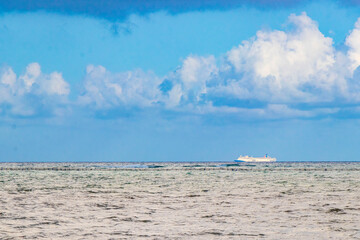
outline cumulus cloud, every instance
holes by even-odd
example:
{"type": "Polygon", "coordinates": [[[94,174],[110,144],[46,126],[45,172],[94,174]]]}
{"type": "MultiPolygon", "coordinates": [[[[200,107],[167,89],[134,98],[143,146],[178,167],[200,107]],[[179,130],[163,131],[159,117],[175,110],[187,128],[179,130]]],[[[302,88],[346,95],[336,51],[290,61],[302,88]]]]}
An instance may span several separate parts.
{"type": "Polygon", "coordinates": [[[2,109],[2,113],[6,112],[11,115],[30,116],[38,114],[44,114],[43,110],[47,112],[57,111],[57,105],[66,102],[66,97],[70,92],[70,86],[63,78],[61,73],[55,72],[48,74],[41,73],[41,66],[37,63],[31,63],[26,68],[26,72],[18,77],[17,76],[10,66],[3,66],[0,71],[0,108],[2,109]]]}
{"type": "Polygon", "coordinates": [[[145,72],[141,70],[130,71],[121,73],[112,73],[102,66],[89,65],[87,68],[83,92],[79,99],[79,103],[83,105],[92,105],[97,109],[103,109],[121,107],[148,107],[154,105],[159,101],[160,93],[158,86],[161,82],[160,78],[150,72],[145,72]]]}
{"type": "Polygon", "coordinates": [[[207,89],[210,80],[216,76],[218,72],[218,68],[216,65],[216,60],[214,56],[203,57],[199,56],[188,56],[183,62],[181,67],[173,73],[169,74],[167,77],[167,81],[171,81],[173,87],[167,94],[168,98],[163,99],[168,107],[174,107],[185,103],[186,104],[190,103],[197,104],[203,101],[202,97],[207,93],[207,89]]]}
{"type": "Polygon", "coordinates": [[[359,20],[345,42],[350,47],[347,53],[336,49],[331,38],[325,36],[320,32],[316,22],[304,13],[300,15],[289,15],[289,30],[258,31],[255,37],[242,43],[229,51],[221,58],[216,60],[214,56],[203,57],[199,56],[188,56],[176,71],[167,75],[163,83],[169,82],[172,87],[164,91],[167,97],[162,99],[169,108],[186,107],[187,110],[196,111],[203,113],[207,112],[222,111],[235,113],[238,109],[243,114],[246,108],[249,114],[256,112],[258,116],[270,116],[275,115],[295,117],[312,117],[316,115],[332,114],[338,112],[337,106],[340,102],[353,104],[360,100],[360,70],[355,71],[360,64],[360,27],[359,20]],[[315,107],[305,110],[297,109],[296,105],[309,104],[316,106],[323,103],[334,105],[333,109],[315,107]],[[259,106],[246,106],[246,101],[257,101],[259,106]],[[236,100],[242,101],[236,105],[236,100]]]}
{"type": "Polygon", "coordinates": [[[331,38],[326,36],[320,32],[316,22],[304,13],[300,15],[290,15],[287,31],[274,30],[270,31],[261,30],[251,39],[243,42],[229,51],[217,60],[214,56],[201,56],[191,55],[184,59],[181,65],[174,71],[163,77],[158,77],[151,73],[139,70],[120,73],[112,73],[101,66],[88,66],[84,84],[84,91],[78,100],[83,104],[89,104],[98,109],[110,109],[128,106],[146,107],[153,106],[163,106],[166,110],[183,111],[202,114],[217,112],[273,118],[273,116],[288,117],[313,117],[317,115],[333,114],[339,111],[337,105],[341,102],[348,104],[360,101],[360,85],[356,79],[360,79],[360,70],[356,70],[360,64],[360,20],[356,23],[355,27],[346,40],[346,44],[349,48],[348,52],[343,52],[336,49],[331,38]],[[307,110],[301,109],[301,104],[307,104],[307,110]],[[328,108],[318,107],[325,103],[328,108]]]}
{"type": "Polygon", "coordinates": [[[35,93],[39,95],[41,94],[52,95],[68,95],[70,91],[69,85],[62,77],[62,73],[54,72],[50,74],[42,74],[40,65],[37,63],[30,63],[26,68],[26,72],[19,77],[18,86],[18,90],[21,94],[28,93],[35,93]]]}
{"type": "MultiPolygon", "coordinates": [[[[79,106],[104,111],[113,111],[152,108],[168,111],[186,112],[193,114],[233,114],[241,117],[270,118],[304,118],[342,113],[341,106],[357,105],[360,101],[360,19],[353,30],[346,39],[347,50],[336,49],[331,38],[326,36],[320,32],[316,22],[304,13],[300,15],[290,15],[288,27],[284,31],[276,30],[261,30],[252,38],[231,49],[221,57],[191,55],[185,58],[180,66],[165,76],[160,77],[151,72],[146,72],[140,69],[117,73],[112,72],[101,66],[88,65],[81,92],[76,101],[79,106]]],[[[69,85],[58,72],[43,74],[39,64],[33,63],[27,66],[25,73],[18,77],[10,67],[3,67],[0,72],[0,99],[1,113],[8,112],[23,115],[34,115],[41,108],[45,108],[63,103],[70,91],[69,85]]]]}
{"type": "Polygon", "coordinates": [[[355,27],[346,39],[346,45],[349,47],[348,56],[351,62],[350,66],[350,70],[353,71],[360,65],[360,19],[357,19],[359,20],[355,23],[355,27]]]}
{"type": "Polygon", "coordinates": [[[183,62],[182,66],[175,71],[164,77],[157,77],[154,73],[137,70],[119,73],[112,73],[102,66],[88,65],[83,84],[83,91],[77,102],[81,105],[85,105],[92,106],[96,109],[100,110],[122,108],[138,107],[142,108],[147,107],[162,106],[168,109],[183,107],[190,104],[194,107],[203,101],[202,96],[206,95],[208,82],[217,75],[218,70],[216,64],[216,60],[214,56],[203,57],[199,56],[189,56],[183,62]]]}
{"type": "Polygon", "coordinates": [[[300,16],[292,15],[289,18],[290,23],[293,24],[293,28],[287,32],[281,31],[258,31],[255,38],[249,41],[244,42],[227,53],[227,58],[230,64],[239,75],[238,83],[241,90],[245,86],[250,85],[252,93],[250,97],[257,98],[272,102],[284,102],[297,101],[304,102],[323,101],[325,97],[331,97],[335,89],[344,83],[336,71],[336,56],[333,44],[332,39],[323,35],[319,30],[315,22],[304,13],[300,16]]]}

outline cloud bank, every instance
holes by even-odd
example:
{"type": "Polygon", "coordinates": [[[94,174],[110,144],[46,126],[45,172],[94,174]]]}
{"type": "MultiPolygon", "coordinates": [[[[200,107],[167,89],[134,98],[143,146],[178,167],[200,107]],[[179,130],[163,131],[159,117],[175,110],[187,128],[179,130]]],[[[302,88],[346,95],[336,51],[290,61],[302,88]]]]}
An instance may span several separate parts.
{"type": "Polygon", "coordinates": [[[164,76],[160,77],[151,72],[145,72],[140,69],[118,73],[109,72],[104,66],[88,65],[81,92],[76,101],[70,102],[66,99],[70,91],[69,85],[58,72],[47,74],[41,73],[39,64],[35,63],[29,64],[24,74],[17,77],[10,67],[3,67],[0,74],[1,110],[3,114],[30,116],[45,110],[49,114],[56,114],[54,110],[65,106],[70,107],[75,105],[93,112],[102,111],[119,111],[135,109],[154,109],[179,113],[204,115],[209,114],[229,114],[242,118],[307,118],[311,117],[339,115],[349,112],[358,117],[360,97],[360,18],[357,22],[345,41],[345,50],[336,49],[331,38],[323,35],[319,30],[316,22],[304,14],[289,16],[289,27],[286,31],[274,30],[261,30],[252,38],[232,48],[221,57],[192,55],[185,58],[181,66],[164,76]]]}
{"type": "Polygon", "coordinates": [[[247,6],[266,8],[291,7],[300,3],[308,2],[304,0],[287,1],[283,0],[230,0],[225,1],[219,0],[194,0],[190,1],[184,0],[169,1],[159,0],[149,0],[145,1],[139,0],[79,0],[75,1],[71,0],[56,1],[50,0],[39,0],[35,1],[31,0],[14,0],[10,1],[0,1],[0,10],[4,12],[18,11],[22,12],[45,11],[54,12],[64,14],[75,14],[86,15],[113,20],[120,20],[124,19],[131,14],[140,14],[140,15],[163,10],[173,13],[178,13],[191,11],[212,10],[224,10],[236,8],[246,5],[247,6]]]}

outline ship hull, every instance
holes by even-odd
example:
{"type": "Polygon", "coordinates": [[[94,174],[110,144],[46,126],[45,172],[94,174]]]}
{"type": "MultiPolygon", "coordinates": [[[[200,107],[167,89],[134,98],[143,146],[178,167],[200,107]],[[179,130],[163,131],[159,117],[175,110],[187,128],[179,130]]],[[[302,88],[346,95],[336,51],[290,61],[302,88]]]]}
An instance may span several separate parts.
{"type": "Polygon", "coordinates": [[[238,162],[250,162],[254,163],[259,162],[275,162],[276,160],[276,158],[239,158],[233,161],[238,162]]]}

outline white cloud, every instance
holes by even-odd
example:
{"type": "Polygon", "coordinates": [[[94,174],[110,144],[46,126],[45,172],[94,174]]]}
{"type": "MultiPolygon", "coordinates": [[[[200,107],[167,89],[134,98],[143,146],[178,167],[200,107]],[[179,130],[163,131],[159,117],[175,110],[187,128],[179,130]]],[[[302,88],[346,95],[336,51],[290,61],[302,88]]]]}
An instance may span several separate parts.
{"type": "Polygon", "coordinates": [[[348,56],[351,62],[350,66],[349,67],[351,71],[354,71],[360,64],[360,17],[355,24],[355,27],[346,39],[346,45],[349,47],[348,56]]]}
{"type": "Polygon", "coordinates": [[[168,109],[201,113],[212,113],[217,111],[222,113],[245,114],[266,118],[270,116],[305,117],[312,117],[318,114],[331,114],[337,111],[330,107],[325,109],[315,108],[307,110],[296,109],[296,104],[325,103],[329,105],[339,100],[347,102],[360,101],[360,86],[352,77],[352,72],[360,63],[360,32],[360,19],[345,43],[349,46],[349,52],[345,53],[335,49],[332,39],[323,35],[319,30],[317,23],[304,13],[300,15],[289,15],[290,28],[285,31],[258,31],[255,37],[230,50],[222,58],[217,59],[213,56],[201,56],[189,55],[175,71],[162,78],[139,70],[120,73],[111,73],[101,66],[88,65],[84,86],[84,93],[78,100],[84,104],[93,104],[99,109],[115,108],[121,106],[135,106],[148,107],[158,103],[168,109]],[[246,105],[236,106],[233,100],[254,100],[260,102],[259,108],[249,107],[247,110],[246,105]]]}
{"type": "Polygon", "coordinates": [[[16,75],[10,67],[4,67],[0,70],[2,70],[1,75],[1,83],[10,86],[14,86],[14,85],[16,81],[16,75]]]}
{"type": "Polygon", "coordinates": [[[62,78],[62,74],[57,72],[53,72],[45,78],[43,79],[42,83],[43,91],[51,95],[68,95],[70,92],[69,84],[62,78]]]}
{"type": "Polygon", "coordinates": [[[39,95],[43,94],[52,95],[68,95],[70,92],[70,87],[68,83],[64,80],[61,73],[55,72],[49,74],[45,74],[41,72],[41,66],[37,63],[30,63],[26,68],[26,72],[13,82],[16,86],[16,90],[18,95],[23,95],[29,93],[39,95]]]}
{"type": "Polygon", "coordinates": [[[146,107],[151,106],[158,102],[160,97],[160,93],[158,86],[162,80],[150,72],[144,72],[141,70],[130,71],[121,73],[112,73],[104,68],[103,66],[97,66],[89,65],[87,68],[87,72],[84,83],[84,92],[79,98],[79,102],[82,104],[93,104],[98,109],[105,108],[112,108],[122,106],[131,106],[146,107]]]}
{"type": "Polygon", "coordinates": [[[24,75],[20,76],[20,78],[19,80],[23,82],[25,86],[25,90],[29,92],[32,86],[40,76],[41,75],[41,71],[40,66],[38,63],[30,63],[26,68],[26,72],[24,75]]]}
{"type": "Polygon", "coordinates": [[[25,73],[18,78],[11,67],[5,66],[1,68],[0,75],[0,108],[6,106],[10,114],[17,115],[29,116],[37,114],[39,109],[47,109],[50,111],[57,111],[57,104],[64,104],[66,101],[66,96],[69,94],[70,90],[69,84],[63,79],[61,73],[55,72],[48,74],[41,73],[41,66],[37,63],[32,63],[27,66],[25,73]]]}
{"type": "Polygon", "coordinates": [[[289,20],[294,28],[288,31],[258,31],[255,38],[249,41],[245,41],[239,46],[234,48],[227,53],[227,58],[230,64],[240,76],[237,81],[239,85],[250,86],[252,90],[251,97],[272,102],[294,102],[323,101],[325,96],[329,97],[336,86],[340,84],[339,77],[335,70],[336,62],[336,52],[333,46],[332,39],[323,35],[319,30],[316,23],[304,13],[299,16],[294,15],[290,15],[289,20]]]}
{"type": "MultiPolygon", "coordinates": [[[[317,23],[304,13],[300,15],[289,15],[290,28],[285,31],[258,31],[255,37],[230,50],[223,58],[218,60],[213,57],[191,56],[187,57],[179,68],[173,73],[168,74],[164,79],[172,81],[172,87],[162,99],[167,107],[202,113],[218,111],[233,113],[240,112],[261,117],[274,116],[312,117],[323,114],[332,114],[339,111],[336,107],[331,107],[331,104],[338,105],[338,101],[345,103],[354,103],[360,100],[360,86],[359,81],[352,77],[352,72],[360,63],[360,19],[345,43],[350,47],[348,53],[335,49],[332,39],[323,35],[318,28],[317,23]],[[243,105],[237,107],[233,100],[253,100],[262,102],[267,108],[250,108],[246,112],[243,105]],[[296,109],[296,104],[302,104],[327,103],[329,108],[310,107],[306,110],[296,109]],[[217,101],[217,107],[213,106],[213,101],[217,101]]],[[[360,80],[360,73],[354,76],[360,80]]]]}
{"type": "Polygon", "coordinates": [[[11,99],[14,93],[14,89],[16,81],[16,75],[10,67],[9,67],[6,66],[1,68],[0,73],[0,104],[4,102],[9,102],[11,99]]]}
{"type": "Polygon", "coordinates": [[[197,92],[199,94],[206,93],[206,83],[210,80],[211,76],[217,74],[218,70],[216,65],[216,61],[214,56],[204,57],[192,56],[188,56],[184,61],[182,66],[178,71],[180,78],[185,90],[189,91],[190,90],[197,92]]]}
{"type": "Polygon", "coordinates": [[[167,99],[163,99],[168,107],[175,107],[181,104],[181,99],[184,102],[192,104],[196,104],[202,100],[201,96],[207,93],[207,88],[208,84],[218,73],[218,69],[216,64],[216,60],[214,56],[203,57],[199,56],[188,56],[183,62],[181,67],[176,71],[167,77],[174,83],[173,89],[167,94],[169,95],[167,99]]]}
{"type": "Polygon", "coordinates": [[[180,102],[183,95],[183,90],[182,92],[181,85],[179,84],[177,84],[169,91],[168,96],[168,97],[165,102],[167,107],[170,108],[176,107],[180,102]]]}
{"type": "Polygon", "coordinates": [[[83,93],[79,98],[79,103],[83,105],[93,105],[97,109],[112,109],[125,106],[134,107],[148,107],[153,106],[159,103],[169,109],[178,108],[184,101],[186,105],[191,104],[196,105],[201,99],[201,95],[207,93],[207,82],[216,75],[218,71],[215,57],[211,56],[207,57],[189,56],[184,61],[180,68],[166,77],[171,80],[173,84],[170,90],[165,95],[160,89],[160,85],[165,78],[161,78],[150,72],[144,72],[140,70],[131,71],[119,73],[112,73],[102,66],[88,65],[86,75],[84,81],[84,89],[83,93]]]}
{"type": "MultiPolygon", "coordinates": [[[[271,31],[259,30],[255,37],[231,49],[221,57],[189,55],[176,70],[163,77],[156,76],[153,72],[145,72],[140,69],[117,73],[111,72],[102,66],[87,65],[82,91],[76,102],[83,107],[91,106],[97,110],[108,110],[156,107],[169,110],[199,114],[236,114],[242,117],[249,116],[259,118],[310,117],[337,113],[341,104],[357,104],[360,100],[360,43],[360,18],[346,40],[347,51],[336,49],[331,38],[325,36],[320,32],[316,22],[304,14],[289,16],[289,28],[283,31],[275,30],[271,31]],[[325,104],[326,108],[318,107],[325,104]]],[[[47,74],[42,73],[39,63],[32,63],[27,66],[25,73],[18,77],[10,67],[0,68],[0,103],[2,115],[8,110],[8,105],[12,114],[29,115],[37,114],[40,108],[51,109],[55,113],[64,112],[56,106],[65,103],[66,96],[70,93],[70,87],[59,72],[47,74]]]]}

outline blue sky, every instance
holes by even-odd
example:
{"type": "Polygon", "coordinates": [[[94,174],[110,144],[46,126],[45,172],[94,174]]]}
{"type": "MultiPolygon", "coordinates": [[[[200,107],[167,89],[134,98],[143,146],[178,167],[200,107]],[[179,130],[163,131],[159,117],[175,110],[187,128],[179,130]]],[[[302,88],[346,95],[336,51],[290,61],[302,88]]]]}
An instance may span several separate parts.
{"type": "Polygon", "coordinates": [[[131,1],[111,0],[106,6],[97,0],[83,2],[63,1],[0,1],[0,161],[160,161],[233,160],[240,154],[261,155],[268,153],[282,160],[359,160],[360,150],[356,145],[360,137],[359,119],[360,85],[359,81],[360,49],[360,6],[351,1],[264,1],[192,1],[146,1],[131,1]]]}

